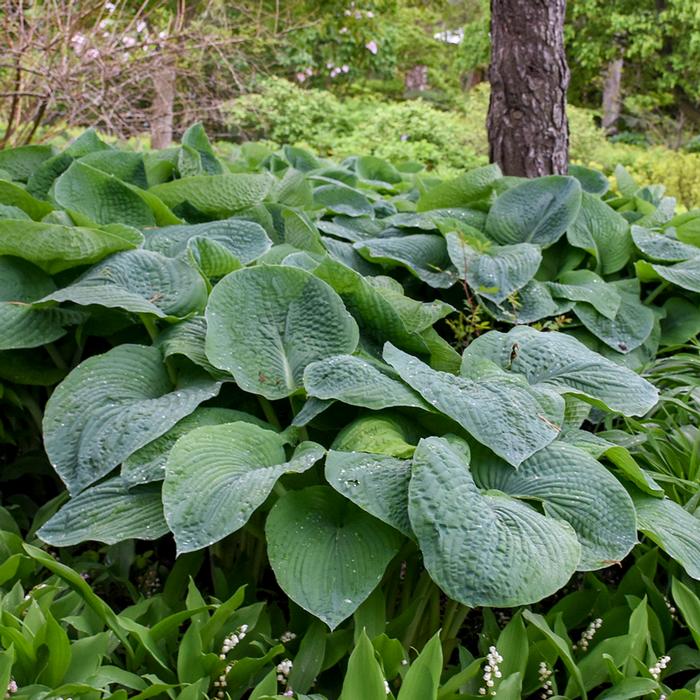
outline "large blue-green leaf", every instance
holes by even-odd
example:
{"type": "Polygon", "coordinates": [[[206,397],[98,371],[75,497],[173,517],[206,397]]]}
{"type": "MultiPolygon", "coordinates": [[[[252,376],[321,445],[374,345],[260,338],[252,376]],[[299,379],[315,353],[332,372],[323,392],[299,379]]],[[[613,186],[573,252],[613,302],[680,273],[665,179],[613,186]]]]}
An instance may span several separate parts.
{"type": "Polygon", "coordinates": [[[197,271],[182,261],[165,257],[155,252],[139,249],[115,254],[93,266],[71,284],[44,297],[41,301],[71,302],[83,306],[96,305],[138,313],[152,314],[158,317],[182,318],[203,309],[207,299],[207,291],[205,281],[197,271]]]}
{"type": "Polygon", "coordinates": [[[32,306],[32,302],[53,291],[55,286],[51,278],[32,264],[17,258],[0,256],[0,329],[0,350],[7,350],[36,347],[56,340],[66,334],[65,327],[80,320],[80,314],[60,309],[37,309],[32,306]]]}
{"type": "Polygon", "coordinates": [[[143,237],[140,232],[127,226],[113,225],[96,228],[74,227],[23,220],[1,220],[0,225],[0,255],[10,255],[22,258],[35,264],[47,272],[53,274],[69,268],[97,262],[108,255],[119,251],[138,248],[143,241],[143,237]]]}
{"type": "Polygon", "coordinates": [[[22,187],[15,183],[0,179],[0,205],[15,207],[23,211],[31,218],[38,221],[52,211],[53,207],[47,202],[35,198],[31,195],[22,187]]]}
{"type": "Polygon", "coordinates": [[[144,188],[148,186],[144,161],[144,155],[140,153],[109,149],[96,151],[80,157],[79,162],[90,166],[116,178],[126,183],[134,185],[140,188],[144,188]]]}
{"type": "Polygon", "coordinates": [[[500,303],[496,304],[487,298],[482,298],[481,301],[486,310],[499,321],[504,321],[510,324],[530,324],[548,317],[556,316],[567,313],[574,304],[566,300],[555,300],[546,283],[533,279],[523,287],[515,291],[500,303]]]}
{"type": "Polygon", "coordinates": [[[386,343],[383,357],[397,372],[402,379],[413,388],[431,405],[457,422],[472,436],[511,464],[515,466],[557,438],[564,416],[564,399],[549,388],[530,386],[525,378],[505,371],[490,361],[476,358],[463,364],[463,377],[434,370],[416,358],[386,343]],[[470,369],[469,376],[464,375],[470,369]]]}
{"type": "Polygon", "coordinates": [[[131,454],[161,435],[190,413],[203,401],[216,395],[221,385],[208,377],[197,375],[183,377],[175,387],[170,380],[160,352],[156,348],[137,345],[122,344],[103,354],[89,358],[76,367],[57,387],[47,403],[43,421],[44,445],[50,461],[72,494],[76,494],[108,473],[131,454]]]}
{"type": "Polygon", "coordinates": [[[673,230],[661,233],[634,224],[631,228],[631,234],[635,245],[645,257],[653,261],[676,262],[684,261],[700,255],[700,248],[682,242],[677,239],[673,230]]]}
{"type": "Polygon", "coordinates": [[[440,300],[435,300],[427,302],[419,301],[405,295],[402,285],[393,278],[381,275],[366,278],[366,282],[387,299],[398,313],[408,329],[413,332],[420,333],[430,328],[436,322],[454,312],[456,308],[440,300]]]}
{"type": "Polygon", "coordinates": [[[577,217],[581,204],[581,186],[575,178],[553,175],[524,182],[506,191],[498,197],[489,212],[486,224],[486,233],[497,242],[504,245],[522,243],[533,243],[545,247],[553,244],[560,238],[577,217]]]}
{"type": "Polygon", "coordinates": [[[148,485],[132,489],[118,476],[86,489],[66,503],[37,533],[40,539],[53,546],[69,546],[88,541],[97,541],[113,544],[132,538],[150,540],[157,539],[167,533],[168,529],[163,514],[160,485],[148,485]]]}
{"type": "Polygon", "coordinates": [[[577,565],[578,570],[590,570],[602,568],[622,560],[636,543],[636,515],[630,496],[617,479],[604,467],[585,451],[567,443],[556,441],[523,462],[517,471],[482,448],[476,448],[472,455],[471,471],[476,484],[482,489],[498,490],[513,497],[541,502],[545,515],[568,522],[574,529],[581,547],[581,558],[577,565]]]}
{"type": "Polygon", "coordinates": [[[359,176],[366,182],[380,188],[384,188],[393,189],[393,185],[399,184],[402,180],[401,174],[395,167],[386,161],[378,157],[369,155],[358,157],[355,163],[355,170],[359,176]]]}
{"type": "Polygon", "coordinates": [[[580,210],[576,219],[568,228],[567,239],[571,245],[583,249],[596,258],[598,271],[603,274],[609,274],[621,270],[627,263],[633,250],[628,224],[623,217],[595,195],[584,192],[582,197],[580,210]]]}
{"type": "Polygon", "coordinates": [[[205,215],[220,219],[263,202],[270,192],[275,181],[272,177],[266,174],[229,173],[218,175],[200,175],[183,178],[151,187],[148,191],[155,195],[171,208],[187,203],[205,215]]]}
{"type": "Polygon", "coordinates": [[[370,408],[376,410],[396,406],[409,406],[429,410],[430,406],[414,391],[400,380],[391,368],[377,361],[349,355],[337,355],[308,365],[304,373],[304,385],[309,396],[321,399],[334,399],[348,404],[370,408]]]}
{"type": "Polygon", "coordinates": [[[655,318],[653,310],[641,302],[639,296],[639,284],[637,280],[622,280],[610,284],[615,287],[620,296],[620,305],[617,312],[613,318],[606,317],[598,311],[590,304],[582,302],[576,304],[573,311],[579,319],[590,332],[608,346],[619,353],[628,353],[639,347],[648,339],[654,328],[655,318]]]}
{"type": "Polygon", "coordinates": [[[359,451],[345,451],[331,450],[326,457],[325,475],[328,482],[334,489],[366,511],[409,537],[413,537],[408,515],[408,493],[411,474],[411,461],[383,454],[377,454],[359,451]]]}
{"type": "Polygon", "coordinates": [[[698,256],[688,260],[671,265],[652,264],[651,266],[655,273],[664,280],[674,285],[693,292],[700,292],[700,254],[698,256]]]}
{"type": "Polygon", "coordinates": [[[289,396],[303,387],[303,374],[306,367],[313,362],[338,354],[353,353],[359,340],[358,326],[345,308],[341,299],[331,287],[304,270],[283,266],[266,266],[239,270],[230,274],[217,284],[212,293],[206,311],[207,324],[206,353],[212,364],[231,373],[244,390],[273,399],[289,396]]]}
{"type": "Polygon", "coordinates": [[[600,196],[606,194],[610,188],[610,184],[608,178],[604,173],[597,170],[585,167],[580,165],[570,164],[568,167],[568,175],[575,177],[581,185],[584,192],[600,196]]]}
{"type": "Polygon", "coordinates": [[[252,423],[261,427],[271,429],[267,423],[251,415],[241,411],[226,408],[210,407],[198,407],[195,411],[178,422],[170,430],[130,455],[123,463],[121,469],[122,479],[131,486],[156,481],[162,481],[165,477],[165,468],[168,457],[176,441],[197,427],[217,425],[242,421],[252,423]]]}
{"type": "Polygon", "coordinates": [[[320,208],[325,208],[328,212],[352,217],[373,216],[374,211],[367,197],[356,189],[338,183],[320,186],[314,190],[313,195],[314,204],[320,208]]]}
{"type": "Polygon", "coordinates": [[[269,560],[280,586],[293,601],[322,620],[332,629],[353,613],[379,583],[389,562],[397,552],[402,539],[397,531],[368,514],[327,486],[313,486],[300,491],[290,491],[279,500],[269,514],[266,526],[269,560]]]}
{"type": "Polygon", "coordinates": [[[422,281],[435,288],[449,288],[458,280],[449,258],[444,238],[438,235],[420,233],[408,235],[367,239],[355,243],[354,247],[366,260],[391,266],[401,265],[406,268],[422,281]]]}
{"type": "Polygon", "coordinates": [[[466,279],[468,285],[480,296],[499,304],[509,297],[514,292],[525,286],[534,276],[542,260],[541,250],[538,246],[528,243],[500,246],[481,240],[470,240],[467,236],[449,232],[446,237],[449,256],[461,279],[466,279]]]}
{"type": "Polygon", "coordinates": [[[660,499],[635,491],[632,495],[637,514],[638,528],[670,556],[681,564],[689,576],[700,581],[700,520],[686,510],[682,506],[667,498],[660,499]]]}
{"type": "Polygon", "coordinates": [[[661,322],[661,328],[662,334],[661,343],[665,345],[681,345],[700,334],[700,309],[697,304],[680,297],[672,297],[664,303],[663,308],[665,315],[661,322]]]}
{"type": "Polygon", "coordinates": [[[409,517],[422,553],[425,566],[433,579],[449,597],[471,607],[482,606],[513,606],[531,603],[550,595],[566,584],[578,565],[581,549],[575,533],[568,523],[543,515],[525,503],[497,491],[481,492],[473,479],[463,451],[443,438],[430,437],[421,441],[415,453],[409,491],[409,517]]]}
{"type": "Polygon", "coordinates": [[[179,219],[158,198],[149,192],[128,184],[89,165],[76,161],[59,177],[54,186],[53,195],[56,202],[71,214],[72,218],[81,225],[121,223],[138,228],[179,223],[179,219]]]}
{"type": "Polygon", "coordinates": [[[493,164],[469,171],[452,180],[443,181],[421,194],[417,204],[417,212],[454,207],[462,207],[476,201],[487,198],[491,193],[496,182],[502,175],[500,169],[497,165],[493,164]]]}
{"type": "Polygon", "coordinates": [[[222,276],[243,264],[248,264],[262,255],[272,246],[272,242],[259,224],[241,219],[232,218],[208,223],[189,225],[170,226],[146,232],[144,247],[170,257],[176,257],[189,254],[199,263],[204,254],[206,265],[202,265],[205,274],[212,277],[222,276]]]}
{"type": "Polygon", "coordinates": [[[284,438],[279,434],[248,422],[236,422],[228,424],[195,428],[177,441],[168,456],[163,487],[163,501],[166,520],[175,537],[179,553],[197,550],[210,545],[242,527],[270,494],[278,478],[287,472],[302,472],[307,470],[323,456],[325,450],[317,443],[305,442],[300,444],[291,460],[285,460],[284,438]]]}
{"type": "MultiPolygon", "coordinates": [[[[331,286],[340,296],[348,309],[359,325],[364,343],[372,343],[379,351],[386,340],[402,348],[413,352],[428,353],[428,346],[414,328],[403,307],[387,294],[385,289],[377,286],[365,277],[343,264],[326,257],[312,272],[331,286]]],[[[421,318],[417,314],[413,314],[414,318],[421,318]]]]}
{"type": "Polygon", "coordinates": [[[573,270],[564,273],[559,277],[558,282],[548,283],[549,290],[555,298],[562,298],[572,301],[589,303],[599,313],[609,319],[614,319],[621,305],[621,298],[620,294],[615,286],[607,283],[597,274],[589,270],[573,270]]]}
{"type": "Polygon", "coordinates": [[[202,174],[217,175],[223,172],[224,168],[212,149],[209,139],[201,123],[199,122],[192,125],[183,133],[181,141],[181,151],[178,158],[178,169],[182,178],[194,174],[202,174]]]}
{"type": "Polygon", "coordinates": [[[5,148],[0,151],[0,170],[8,172],[13,180],[26,182],[35,170],[41,166],[41,164],[53,156],[54,150],[51,146],[45,145],[27,145],[14,148],[5,148]]]}
{"type": "Polygon", "coordinates": [[[571,336],[556,332],[541,332],[529,327],[517,327],[506,333],[492,331],[477,338],[466,350],[463,357],[463,367],[467,367],[474,357],[488,358],[507,371],[524,375],[531,385],[544,385],[564,394],[573,394],[602,408],[630,415],[645,415],[658,401],[658,391],[648,382],[632,371],[599,355],[571,336]]]}

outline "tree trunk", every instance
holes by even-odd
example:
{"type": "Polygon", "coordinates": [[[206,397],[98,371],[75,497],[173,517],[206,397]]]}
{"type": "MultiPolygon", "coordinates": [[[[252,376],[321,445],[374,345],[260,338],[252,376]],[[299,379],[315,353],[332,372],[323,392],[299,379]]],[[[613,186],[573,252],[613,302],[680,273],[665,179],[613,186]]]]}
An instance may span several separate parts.
{"type": "Polygon", "coordinates": [[[566,0],[491,0],[491,64],[489,70],[491,94],[487,124],[490,160],[498,164],[506,175],[533,177],[567,172],[569,135],[566,113],[566,93],[570,76],[564,51],[563,34],[566,0]]]}
{"type": "Polygon", "coordinates": [[[620,117],[621,109],[621,88],[623,64],[622,56],[608,63],[605,75],[603,93],[602,108],[603,112],[602,121],[602,126],[607,135],[611,135],[617,132],[617,123],[620,117]]]}
{"type": "Polygon", "coordinates": [[[152,108],[151,133],[151,148],[156,149],[166,148],[171,144],[173,135],[173,123],[176,77],[176,68],[170,60],[165,60],[156,70],[153,77],[155,92],[152,108]]]}

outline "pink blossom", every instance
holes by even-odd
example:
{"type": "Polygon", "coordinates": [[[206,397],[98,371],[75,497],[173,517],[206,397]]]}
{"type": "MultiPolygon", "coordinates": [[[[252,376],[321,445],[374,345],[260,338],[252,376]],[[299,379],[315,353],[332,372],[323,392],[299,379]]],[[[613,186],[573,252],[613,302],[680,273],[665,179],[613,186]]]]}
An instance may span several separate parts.
{"type": "Polygon", "coordinates": [[[365,45],[365,49],[366,48],[375,56],[378,52],[378,46],[375,40],[371,40],[371,41],[366,44],[365,45]]]}
{"type": "Polygon", "coordinates": [[[373,18],[374,16],[374,12],[372,11],[367,11],[366,14],[367,18],[373,18]]]}
{"type": "Polygon", "coordinates": [[[348,73],[350,69],[348,65],[346,64],[344,65],[343,65],[341,69],[343,73],[348,73]]]}
{"type": "Polygon", "coordinates": [[[303,72],[298,72],[295,77],[297,81],[301,83],[305,81],[307,77],[305,73],[303,72]]]}
{"type": "Polygon", "coordinates": [[[85,52],[84,57],[86,61],[91,61],[99,57],[100,53],[98,49],[94,48],[90,48],[85,52]]]}

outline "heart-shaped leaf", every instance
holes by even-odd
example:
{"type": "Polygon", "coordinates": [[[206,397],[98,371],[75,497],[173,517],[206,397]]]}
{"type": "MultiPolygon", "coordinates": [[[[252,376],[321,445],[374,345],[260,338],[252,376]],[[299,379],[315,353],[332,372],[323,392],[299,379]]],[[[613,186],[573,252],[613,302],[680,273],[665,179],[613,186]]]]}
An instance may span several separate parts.
{"type": "Polygon", "coordinates": [[[367,278],[343,264],[326,257],[313,271],[314,275],[325,281],[340,295],[347,308],[359,324],[364,344],[373,344],[379,351],[386,340],[406,350],[421,353],[428,353],[427,343],[419,336],[405,311],[383,287],[378,287],[367,278]]]}
{"type": "Polygon", "coordinates": [[[54,290],[55,286],[51,278],[34,265],[17,258],[1,256],[0,261],[0,326],[2,330],[0,337],[0,350],[6,350],[37,347],[44,344],[52,342],[66,334],[65,326],[78,322],[81,318],[79,313],[58,309],[37,309],[32,306],[32,302],[54,290]]]}
{"type": "Polygon", "coordinates": [[[375,517],[409,537],[413,537],[408,515],[408,495],[411,472],[411,460],[401,459],[383,454],[376,454],[354,451],[350,452],[330,450],[326,458],[325,474],[329,484],[338,492],[375,517]]]}
{"type": "Polygon", "coordinates": [[[409,487],[409,513],[411,525],[420,546],[426,568],[433,579],[449,597],[471,607],[486,605],[495,607],[523,605],[540,600],[565,585],[577,567],[581,549],[574,531],[568,523],[544,516],[528,505],[499,492],[481,492],[471,475],[462,451],[442,438],[431,437],[421,440],[414,456],[413,471],[409,487]]]}
{"type": "Polygon", "coordinates": [[[143,241],[143,237],[140,232],[127,226],[114,225],[97,228],[71,227],[27,220],[1,220],[0,225],[0,255],[10,255],[22,258],[35,264],[48,273],[53,274],[69,268],[97,262],[108,255],[119,251],[138,248],[143,241]]]}
{"type": "Polygon", "coordinates": [[[606,175],[602,172],[579,165],[570,164],[568,167],[568,175],[575,177],[581,185],[584,192],[600,196],[606,194],[610,188],[610,184],[606,175]]]}
{"type": "Polygon", "coordinates": [[[352,217],[367,216],[374,216],[374,211],[367,197],[359,191],[351,187],[339,184],[321,185],[313,191],[313,197],[314,203],[317,207],[324,208],[329,212],[352,217]]]}
{"type": "Polygon", "coordinates": [[[651,266],[656,274],[664,280],[681,288],[694,292],[700,292],[700,255],[691,259],[671,265],[652,264],[651,266]]]}
{"type": "Polygon", "coordinates": [[[144,247],[170,257],[176,257],[188,254],[194,257],[198,261],[202,253],[202,247],[214,248],[218,253],[207,265],[201,267],[209,277],[223,276],[232,270],[229,257],[241,264],[247,264],[255,260],[269,250],[272,244],[264,229],[257,223],[240,219],[226,219],[207,223],[190,225],[170,226],[146,232],[144,247]]]}
{"type": "Polygon", "coordinates": [[[13,180],[26,182],[33,172],[44,162],[53,156],[54,152],[53,147],[46,145],[26,145],[14,148],[4,148],[0,153],[0,169],[8,172],[13,180]]]}
{"type": "Polygon", "coordinates": [[[16,207],[23,211],[31,218],[38,221],[51,212],[53,208],[48,202],[37,199],[30,194],[22,187],[6,180],[0,179],[0,205],[16,207]]]}
{"type": "Polygon", "coordinates": [[[210,407],[199,407],[192,413],[181,420],[165,433],[129,456],[122,464],[121,473],[122,479],[131,486],[144,483],[163,480],[165,476],[165,467],[171,450],[178,439],[198,427],[231,423],[236,422],[248,422],[264,428],[271,429],[270,425],[252,415],[241,411],[224,408],[210,407]]]}
{"type": "Polygon", "coordinates": [[[454,207],[462,207],[476,201],[487,198],[491,193],[495,184],[502,176],[500,169],[497,165],[493,164],[469,171],[452,180],[447,180],[436,185],[421,195],[417,203],[417,212],[454,207]]]}
{"type": "Polygon", "coordinates": [[[586,452],[572,445],[556,441],[523,462],[517,471],[479,446],[472,453],[471,471],[476,485],[483,490],[494,489],[514,497],[541,502],[545,515],[568,522],[574,529],[581,547],[581,556],[577,570],[592,570],[602,568],[621,561],[636,543],[636,515],[630,496],[617,479],[604,467],[586,452]]]}
{"type": "Polygon", "coordinates": [[[626,265],[633,251],[633,247],[628,224],[623,217],[595,195],[584,192],[582,197],[580,210],[577,217],[567,230],[567,239],[571,245],[585,250],[596,258],[598,271],[604,275],[619,271],[626,265]]]}
{"type": "Polygon", "coordinates": [[[195,428],[179,439],[171,450],[167,460],[165,480],[163,486],[163,500],[166,520],[175,537],[179,553],[197,550],[210,545],[242,527],[254,512],[268,497],[279,477],[286,472],[304,472],[324,456],[324,449],[315,443],[307,442],[301,443],[290,461],[286,461],[283,436],[248,422],[237,422],[228,424],[195,428]]]}
{"type": "Polygon", "coordinates": [[[456,282],[457,277],[448,256],[444,238],[438,235],[424,234],[413,234],[403,236],[368,239],[355,243],[354,247],[366,260],[391,266],[400,265],[405,267],[422,281],[434,288],[448,288],[456,282]]]}
{"type": "Polygon", "coordinates": [[[350,355],[338,355],[308,365],[304,373],[304,385],[309,396],[324,399],[335,399],[351,405],[367,407],[376,410],[396,406],[409,406],[429,410],[430,406],[415,392],[400,380],[391,368],[379,362],[350,355]]]}
{"type": "Polygon", "coordinates": [[[357,325],[345,308],[341,299],[328,285],[304,270],[283,266],[266,266],[241,270],[231,273],[218,283],[211,294],[206,311],[207,327],[206,350],[209,360],[217,367],[231,372],[242,389],[273,399],[289,396],[301,388],[304,369],[311,363],[334,355],[354,352],[359,336],[357,325]]]}
{"type": "Polygon", "coordinates": [[[616,411],[629,415],[645,415],[658,401],[658,393],[654,386],[630,370],[603,357],[569,335],[556,332],[541,332],[529,327],[517,327],[506,333],[492,331],[479,337],[464,352],[463,364],[467,366],[471,358],[480,357],[492,360],[505,370],[524,375],[531,385],[545,385],[564,394],[571,393],[604,409],[616,411]]]}
{"type": "Polygon", "coordinates": [[[375,156],[360,156],[355,162],[355,170],[360,178],[373,185],[379,187],[392,189],[392,185],[399,184],[402,180],[401,175],[395,167],[386,161],[375,156]]]}
{"type": "Polygon", "coordinates": [[[353,613],[379,583],[388,564],[398,551],[402,538],[394,529],[374,518],[327,486],[313,486],[300,491],[290,491],[275,504],[268,517],[266,527],[269,560],[280,586],[294,602],[323,621],[332,629],[353,613]]]}
{"type": "Polygon", "coordinates": [[[136,345],[122,344],[103,354],[89,358],[76,367],[57,387],[47,403],[43,421],[44,443],[48,457],[71,494],[75,494],[107,474],[131,454],[161,435],[190,413],[203,401],[217,394],[221,384],[201,375],[186,376],[174,388],[165,368],[161,354],[156,348],[136,345]]]}
{"type": "Polygon", "coordinates": [[[581,204],[581,186],[575,178],[553,175],[530,180],[507,190],[497,198],[489,212],[486,223],[486,233],[498,243],[505,245],[529,242],[545,247],[553,244],[560,238],[577,217],[581,204]]]}
{"type": "Polygon", "coordinates": [[[564,416],[564,400],[547,387],[531,387],[523,377],[507,373],[489,361],[471,360],[474,370],[469,378],[436,371],[416,358],[387,343],[383,357],[398,373],[401,378],[414,389],[431,405],[457,422],[473,437],[515,466],[557,438],[564,416]]]}
{"type": "Polygon", "coordinates": [[[262,203],[270,192],[275,180],[267,174],[228,173],[219,175],[201,175],[183,178],[151,187],[148,191],[156,196],[168,206],[172,208],[187,203],[203,214],[217,219],[224,218],[244,209],[262,203]]]}
{"type": "MultiPolygon", "coordinates": [[[[627,353],[641,346],[649,337],[654,328],[655,316],[653,310],[641,302],[639,298],[639,284],[635,279],[609,283],[615,287],[620,295],[620,305],[616,314],[612,319],[601,314],[592,305],[585,303],[577,303],[574,309],[574,313],[588,330],[612,349],[621,353],[627,353]]],[[[699,282],[698,290],[700,290],[700,275],[699,282]]],[[[697,270],[700,274],[700,264],[697,270]]]]}
{"type": "Polygon", "coordinates": [[[539,247],[529,243],[501,246],[488,243],[477,245],[466,237],[456,233],[450,233],[446,236],[449,256],[453,264],[457,269],[461,279],[466,279],[468,285],[480,296],[499,304],[517,290],[525,286],[534,276],[542,260],[542,255],[539,247]]]}
{"type": "Polygon", "coordinates": [[[555,298],[561,298],[573,301],[579,301],[588,303],[599,313],[609,319],[614,319],[620,307],[621,301],[620,294],[614,285],[608,284],[597,274],[589,270],[574,270],[563,273],[559,278],[559,282],[548,283],[549,290],[555,298]]]}
{"type": "Polygon", "coordinates": [[[681,565],[692,578],[700,581],[700,521],[680,505],[667,498],[656,498],[634,490],[632,496],[637,514],[638,528],[681,565]]]}
{"type": "Polygon", "coordinates": [[[153,194],[126,183],[87,164],[76,161],[55,181],[53,195],[57,203],[72,215],[78,224],[83,225],[100,224],[105,225],[118,223],[140,228],[179,223],[179,219],[153,194]]]}
{"type": "Polygon", "coordinates": [[[40,539],[53,546],[69,546],[88,541],[96,541],[113,544],[129,539],[155,540],[169,532],[163,514],[160,485],[148,485],[132,489],[118,476],[86,489],[66,503],[37,533],[40,539]]]}
{"type": "Polygon", "coordinates": [[[481,298],[481,302],[488,312],[498,320],[519,325],[533,323],[542,319],[567,313],[572,307],[574,303],[563,300],[555,300],[546,283],[533,279],[523,287],[517,290],[499,304],[495,304],[487,298],[481,298]]]}
{"type": "Polygon", "coordinates": [[[660,342],[665,345],[682,345],[700,333],[700,309],[697,304],[679,297],[672,297],[665,302],[663,307],[665,315],[661,322],[662,337],[660,342]]]}
{"type": "Polygon", "coordinates": [[[204,280],[197,271],[182,261],[165,257],[153,252],[139,249],[115,254],[92,267],[70,285],[44,297],[41,301],[71,302],[84,306],[95,305],[126,310],[130,312],[151,314],[163,318],[181,318],[203,309],[207,298],[207,288],[204,280]]]}
{"type": "Polygon", "coordinates": [[[679,241],[675,236],[675,229],[664,233],[660,233],[634,224],[631,228],[631,235],[635,245],[644,256],[653,261],[678,262],[684,261],[700,255],[700,248],[679,241]]]}

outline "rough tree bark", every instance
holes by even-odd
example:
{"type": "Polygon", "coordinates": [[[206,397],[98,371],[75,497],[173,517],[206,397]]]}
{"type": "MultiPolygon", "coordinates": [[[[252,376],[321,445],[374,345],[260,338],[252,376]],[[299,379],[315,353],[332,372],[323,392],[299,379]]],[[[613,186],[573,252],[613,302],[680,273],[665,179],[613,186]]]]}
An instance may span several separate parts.
{"type": "Polygon", "coordinates": [[[171,144],[173,136],[174,106],[176,83],[176,69],[171,61],[164,61],[155,72],[153,79],[155,93],[152,106],[151,135],[151,148],[156,149],[166,148],[171,144]]]}
{"type": "Polygon", "coordinates": [[[617,123],[620,117],[621,109],[621,87],[623,67],[623,59],[621,55],[620,57],[608,63],[605,74],[603,90],[602,107],[603,114],[602,119],[602,127],[609,136],[617,132],[617,123]]]}
{"type": "Polygon", "coordinates": [[[566,113],[566,94],[570,76],[564,51],[563,34],[566,0],[491,0],[491,64],[489,70],[491,94],[487,124],[490,160],[498,164],[505,174],[530,177],[567,173],[569,134],[566,113]]]}

